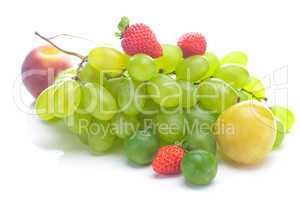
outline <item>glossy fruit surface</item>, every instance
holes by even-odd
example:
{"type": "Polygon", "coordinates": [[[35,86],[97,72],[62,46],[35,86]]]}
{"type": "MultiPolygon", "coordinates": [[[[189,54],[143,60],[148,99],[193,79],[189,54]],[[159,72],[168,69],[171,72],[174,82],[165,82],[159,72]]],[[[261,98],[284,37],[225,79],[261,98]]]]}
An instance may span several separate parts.
{"type": "Polygon", "coordinates": [[[84,144],[87,144],[88,134],[89,130],[89,126],[92,121],[92,117],[90,114],[84,113],[75,112],[74,114],[64,119],[64,122],[71,132],[77,135],[84,144]]]}
{"type": "Polygon", "coordinates": [[[159,142],[155,135],[149,130],[139,130],[125,142],[125,153],[129,161],[139,165],[146,165],[151,163],[159,147],[159,142]]]}
{"type": "Polygon", "coordinates": [[[134,116],[140,113],[143,109],[145,103],[146,89],[146,88],[144,83],[135,82],[129,79],[124,79],[120,85],[118,90],[118,94],[117,101],[119,106],[119,110],[122,112],[127,115],[134,116]]]}
{"type": "Polygon", "coordinates": [[[281,145],[284,139],[286,131],[284,128],[283,124],[278,120],[276,120],[276,137],[275,141],[273,145],[273,149],[277,149],[280,148],[281,145]]]}
{"type": "Polygon", "coordinates": [[[249,73],[246,68],[240,65],[234,64],[226,64],[228,65],[223,65],[219,70],[215,72],[214,76],[217,78],[224,80],[225,82],[230,84],[232,87],[237,89],[241,88],[246,85],[249,79],[249,73]]]}
{"type": "Polygon", "coordinates": [[[188,133],[187,137],[185,139],[183,146],[186,149],[190,151],[191,150],[204,150],[211,153],[215,155],[216,153],[216,142],[213,133],[204,129],[199,128],[194,130],[193,131],[188,133]]]}
{"type": "Polygon", "coordinates": [[[55,117],[54,112],[55,112],[54,107],[54,95],[57,87],[55,86],[57,85],[52,85],[43,91],[37,98],[35,105],[35,110],[40,119],[45,120],[50,120],[54,118],[55,117]]]}
{"type": "Polygon", "coordinates": [[[168,44],[164,44],[163,46],[162,44],[163,52],[162,56],[156,59],[155,60],[155,65],[161,70],[165,73],[167,74],[172,72],[175,71],[176,66],[179,65],[183,58],[182,50],[177,46],[175,45],[168,44]]]}
{"type": "Polygon", "coordinates": [[[185,118],[184,114],[179,111],[169,111],[165,112],[162,112],[157,115],[155,119],[156,124],[160,139],[167,143],[168,144],[173,144],[178,141],[179,141],[184,138],[185,132],[185,118]]]}
{"type": "Polygon", "coordinates": [[[159,74],[159,75],[150,81],[147,85],[147,91],[149,95],[153,100],[155,102],[160,105],[164,107],[176,107],[180,102],[180,90],[178,85],[175,80],[168,76],[163,74],[159,74]]]}
{"type": "Polygon", "coordinates": [[[207,110],[218,112],[220,113],[229,107],[237,102],[238,93],[228,84],[222,80],[215,78],[211,78],[200,83],[198,89],[199,101],[199,105],[203,108],[207,110]]]}
{"type": "Polygon", "coordinates": [[[199,81],[203,79],[209,68],[209,64],[205,57],[200,56],[196,55],[197,56],[192,56],[188,58],[187,58],[179,64],[176,68],[176,75],[177,80],[185,80],[193,82],[193,83],[199,81]]]}
{"type": "Polygon", "coordinates": [[[236,163],[245,164],[255,164],[265,159],[271,150],[276,136],[276,121],[271,111],[266,106],[259,102],[254,100],[252,100],[239,103],[229,108],[222,113],[220,115],[216,123],[215,130],[215,135],[221,151],[228,158],[236,163]]]}
{"type": "Polygon", "coordinates": [[[94,117],[100,120],[109,120],[113,118],[117,111],[117,104],[114,98],[110,93],[110,92],[100,85],[92,83],[89,82],[82,85],[82,107],[94,117]]]}
{"type": "Polygon", "coordinates": [[[68,68],[60,72],[59,73],[55,78],[55,82],[56,84],[66,80],[67,79],[71,79],[76,76],[77,69],[75,67],[71,67],[69,68],[68,68]]]}
{"type": "Polygon", "coordinates": [[[265,98],[266,96],[265,91],[265,87],[262,81],[259,79],[255,77],[251,76],[248,80],[246,84],[243,87],[244,90],[251,93],[256,97],[261,98],[265,98]]]}
{"type": "Polygon", "coordinates": [[[115,135],[113,133],[112,135],[110,124],[108,121],[102,121],[95,119],[90,123],[89,127],[88,140],[88,145],[91,151],[96,154],[100,154],[108,150],[112,147],[113,144],[115,139],[115,135]]]}
{"type": "Polygon", "coordinates": [[[154,61],[151,57],[145,54],[136,54],[129,59],[128,67],[127,67],[130,77],[137,81],[147,81],[151,79],[156,75],[158,71],[156,65],[155,67],[154,61]]]}
{"type": "Polygon", "coordinates": [[[111,125],[112,133],[121,139],[126,139],[136,132],[139,125],[139,122],[135,116],[127,116],[121,113],[119,113],[115,115],[111,121],[111,125]]]}
{"type": "Polygon", "coordinates": [[[205,58],[207,59],[209,66],[208,70],[203,78],[203,79],[208,78],[214,74],[220,67],[220,61],[218,57],[212,52],[206,52],[204,55],[205,58]]]}
{"type": "Polygon", "coordinates": [[[72,79],[68,80],[62,81],[61,83],[57,84],[56,89],[54,95],[54,115],[57,117],[62,118],[67,117],[71,115],[75,112],[79,105],[81,101],[81,96],[82,96],[81,92],[81,88],[80,83],[72,79]]]}
{"type": "Polygon", "coordinates": [[[184,176],[187,181],[192,184],[199,185],[204,185],[208,184],[213,180],[216,175],[217,171],[217,161],[214,155],[211,153],[201,150],[194,150],[187,153],[186,154],[183,159],[181,163],[181,169],[184,176]]]}
{"type": "Polygon", "coordinates": [[[60,51],[54,47],[50,46],[39,46],[31,51],[26,57],[22,65],[22,79],[24,84],[27,89],[32,95],[35,99],[39,94],[51,85],[54,81],[56,76],[62,71],[72,66],[71,62],[68,56],[60,51]]]}
{"type": "Polygon", "coordinates": [[[124,54],[117,50],[112,48],[104,47],[98,47],[91,50],[88,55],[88,64],[90,65],[100,72],[107,73],[113,76],[118,75],[126,68],[128,61],[128,59],[124,54]]]}
{"type": "Polygon", "coordinates": [[[231,52],[227,54],[222,58],[221,62],[222,66],[224,64],[240,64],[246,66],[248,61],[248,57],[247,56],[244,52],[240,51],[235,51],[231,52]]]}
{"type": "Polygon", "coordinates": [[[104,72],[96,70],[96,69],[89,64],[84,65],[80,71],[79,78],[81,81],[85,81],[94,83],[98,84],[103,85],[106,80],[104,73],[104,72]]]}
{"type": "Polygon", "coordinates": [[[275,116],[283,125],[285,130],[289,131],[292,127],[295,122],[295,118],[293,113],[287,108],[282,106],[272,106],[271,109],[272,112],[275,116]]]}
{"type": "Polygon", "coordinates": [[[187,131],[188,133],[193,131],[193,130],[198,128],[199,129],[206,131],[211,131],[215,122],[217,119],[219,114],[215,112],[203,109],[198,105],[195,106],[191,108],[185,110],[185,116],[188,121],[187,131]]]}
{"type": "Polygon", "coordinates": [[[181,94],[180,97],[180,106],[188,108],[194,106],[197,104],[197,100],[198,93],[197,95],[197,90],[196,86],[191,83],[192,82],[180,80],[177,82],[180,87],[181,94]]]}

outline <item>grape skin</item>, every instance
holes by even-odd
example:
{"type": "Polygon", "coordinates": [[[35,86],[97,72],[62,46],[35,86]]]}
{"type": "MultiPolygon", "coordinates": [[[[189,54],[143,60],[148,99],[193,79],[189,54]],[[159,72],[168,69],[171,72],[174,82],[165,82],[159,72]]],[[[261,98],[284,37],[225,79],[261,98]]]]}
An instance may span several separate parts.
{"type": "Polygon", "coordinates": [[[101,71],[108,74],[112,76],[116,76],[122,73],[122,72],[126,67],[128,63],[128,57],[119,51],[115,49],[106,47],[98,47],[91,50],[88,55],[88,64],[89,64],[97,70],[101,72],[101,71]]]}
{"type": "Polygon", "coordinates": [[[200,83],[198,89],[199,101],[199,105],[203,108],[211,111],[215,111],[219,113],[223,111],[227,108],[236,103],[238,99],[237,98],[238,96],[236,91],[228,84],[221,80],[216,78],[212,78],[204,81],[200,83]]]}
{"type": "Polygon", "coordinates": [[[223,57],[221,61],[221,65],[228,64],[239,64],[245,66],[246,66],[248,62],[248,58],[246,54],[244,52],[240,51],[234,51],[232,52],[231,52],[227,54],[223,57]]]}
{"type": "Polygon", "coordinates": [[[149,95],[153,100],[155,102],[160,105],[164,107],[175,107],[179,104],[180,100],[180,89],[178,85],[175,80],[168,76],[163,74],[159,74],[159,75],[150,81],[147,85],[147,90],[149,95]]]}
{"type": "Polygon", "coordinates": [[[124,79],[120,85],[119,90],[117,101],[121,112],[124,112],[124,114],[131,115],[135,115],[139,114],[140,111],[142,111],[145,103],[146,89],[144,84],[142,83],[136,83],[131,80],[127,79],[124,79]]]}
{"type": "Polygon", "coordinates": [[[54,95],[56,88],[56,86],[58,85],[54,84],[43,91],[38,97],[35,104],[35,110],[40,119],[45,120],[50,120],[54,118],[54,95]]]}
{"type": "Polygon", "coordinates": [[[115,135],[119,138],[121,139],[125,139],[130,137],[137,129],[139,126],[139,122],[135,116],[127,116],[121,113],[119,113],[111,120],[112,132],[115,135]]]}
{"type": "Polygon", "coordinates": [[[102,121],[94,119],[91,123],[89,127],[88,141],[88,145],[92,153],[97,154],[101,154],[111,148],[115,140],[115,136],[111,131],[110,123],[107,121],[102,121]]]}
{"type": "Polygon", "coordinates": [[[131,77],[132,78],[137,81],[146,81],[151,79],[156,75],[157,71],[157,69],[152,58],[150,56],[143,54],[137,54],[133,56],[129,59],[128,70],[128,72],[131,77]]]}
{"type": "Polygon", "coordinates": [[[169,112],[162,112],[157,115],[155,119],[155,121],[159,135],[160,139],[162,140],[168,144],[173,144],[178,141],[179,141],[184,138],[185,134],[185,117],[183,113],[179,111],[177,111],[169,110],[169,112]]]}
{"type": "Polygon", "coordinates": [[[173,72],[178,65],[182,62],[183,58],[182,50],[177,46],[176,45],[164,44],[162,45],[163,51],[163,55],[154,61],[156,66],[166,74],[173,72]]]}
{"type": "Polygon", "coordinates": [[[202,79],[205,79],[210,77],[214,75],[213,74],[220,68],[220,61],[216,55],[212,52],[206,52],[204,56],[207,59],[209,66],[208,70],[205,75],[202,79]]]}
{"type": "Polygon", "coordinates": [[[180,98],[180,104],[182,107],[186,107],[188,108],[196,105],[197,103],[197,90],[196,86],[192,84],[193,83],[186,81],[180,80],[176,82],[179,84],[180,88],[180,93],[181,91],[180,98]]]}
{"type": "Polygon", "coordinates": [[[81,90],[80,86],[78,82],[72,79],[67,80],[63,81],[56,86],[56,89],[54,95],[54,114],[56,117],[63,118],[67,117],[73,114],[76,110],[80,103],[81,99],[81,90]]]}
{"type": "Polygon", "coordinates": [[[82,103],[82,107],[94,117],[100,120],[109,120],[113,118],[113,117],[117,112],[117,104],[113,96],[102,86],[97,84],[91,83],[86,83],[81,87],[82,89],[82,97],[83,95],[82,103]]]}
{"type": "Polygon", "coordinates": [[[204,56],[200,56],[196,55],[197,56],[192,56],[182,61],[176,68],[176,72],[177,80],[185,80],[190,81],[193,83],[202,80],[209,68],[209,64],[207,60],[204,56]]]}
{"type": "Polygon", "coordinates": [[[226,64],[228,65],[223,65],[214,75],[215,77],[223,80],[228,83],[233,87],[236,89],[242,88],[242,87],[246,85],[248,81],[250,76],[248,71],[243,66],[234,64],[226,64]]]}

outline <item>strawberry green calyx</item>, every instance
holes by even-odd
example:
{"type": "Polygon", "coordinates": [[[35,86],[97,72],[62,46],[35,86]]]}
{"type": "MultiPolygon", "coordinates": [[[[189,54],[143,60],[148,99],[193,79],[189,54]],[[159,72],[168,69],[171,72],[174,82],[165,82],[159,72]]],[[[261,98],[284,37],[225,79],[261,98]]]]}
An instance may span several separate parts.
{"type": "Polygon", "coordinates": [[[129,25],[129,19],[126,17],[122,17],[118,25],[118,29],[119,31],[115,33],[115,36],[121,39],[123,34],[123,32],[125,32],[129,25]]]}

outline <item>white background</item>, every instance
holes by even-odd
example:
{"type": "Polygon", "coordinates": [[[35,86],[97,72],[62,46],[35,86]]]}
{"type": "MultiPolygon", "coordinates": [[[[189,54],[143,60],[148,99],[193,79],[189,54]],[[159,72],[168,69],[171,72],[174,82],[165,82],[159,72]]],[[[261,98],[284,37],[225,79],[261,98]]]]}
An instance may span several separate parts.
{"type": "MultiPolygon", "coordinates": [[[[7,1],[3,0],[0,4],[1,35],[0,39],[1,57],[1,102],[0,175],[0,199],[52,199],[99,199],[116,198],[145,199],[161,199],[165,198],[180,199],[281,199],[291,195],[295,200],[300,198],[299,182],[300,178],[299,144],[300,140],[299,127],[297,122],[284,142],[282,149],[272,152],[263,165],[247,168],[235,167],[220,161],[217,177],[212,184],[202,187],[193,187],[186,184],[182,176],[163,178],[156,177],[150,167],[136,168],[127,164],[126,160],[120,151],[98,157],[90,155],[77,139],[68,133],[60,126],[43,123],[33,116],[20,111],[13,98],[13,83],[19,75],[24,57],[34,47],[44,43],[32,34],[37,30],[49,36],[61,33],[67,33],[84,36],[100,43],[118,44],[120,42],[113,37],[120,17],[126,15],[134,22],[142,22],[151,26],[161,43],[175,43],[181,34],[192,31],[202,32],[207,38],[208,48],[220,56],[232,50],[243,50],[249,55],[249,70],[259,77],[269,77],[273,81],[268,90],[271,105],[276,96],[282,105],[287,103],[295,114],[299,113],[299,72],[300,38],[299,23],[300,15],[298,1],[239,1],[214,1],[210,0],[158,1],[101,0],[91,1],[33,0],[19,1],[13,0],[7,1]],[[288,77],[285,73],[285,68],[273,76],[275,71],[284,66],[288,66],[288,77]],[[274,96],[274,91],[279,88],[288,88],[288,97],[285,89],[280,90],[280,95],[274,96]]],[[[61,39],[56,41],[66,48],[71,48],[85,54],[93,45],[77,40],[61,39]]],[[[27,106],[31,104],[32,99],[25,96],[27,106]]]]}

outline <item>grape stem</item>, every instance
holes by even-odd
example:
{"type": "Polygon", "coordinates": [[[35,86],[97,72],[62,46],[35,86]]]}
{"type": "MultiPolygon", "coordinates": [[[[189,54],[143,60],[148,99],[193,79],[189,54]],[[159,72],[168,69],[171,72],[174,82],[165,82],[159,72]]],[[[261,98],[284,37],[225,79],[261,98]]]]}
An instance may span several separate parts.
{"type": "Polygon", "coordinates": [[[67,34],[61,33],[63,34],[58,34],[51,37],[46,38],[49,40],[51,40],[61,37],[66,37],[79,39],[84,40],[93,44],[98,45],[96,42],[87,38],[75,35],[67,34]]]}
{"type": "Polygon", "coordinates": [[[87,57],[84,57],[79,64],[77,69],[76,70],[76,74],[74,78],[76,80],[80,80],[80,77],[79,79],[80,75],[80,72],[82,68],[83,67],[85,62],[87,62],[87,57]]]}
{"type": "Polygon", "coordinates": [[[243,91],[247,93],[253,97],[258,100],[262,100],[267,101],[267,98],[265,97],[257,97],[256,95],[249,91],[244,89],[240,89],[243,91]]]}
{"type": "Polygon", "coordinates": [[[85,60],[86,57],[78,53],[66,50],[65,50],[61,48],[51,41],[51,39],[49,39],[43,36],[37,32],[35,32],[35,36],[36,35],[50,44],[57,49],[69,55],[70,55],[80,58],[81,60],[85,60]]]}

